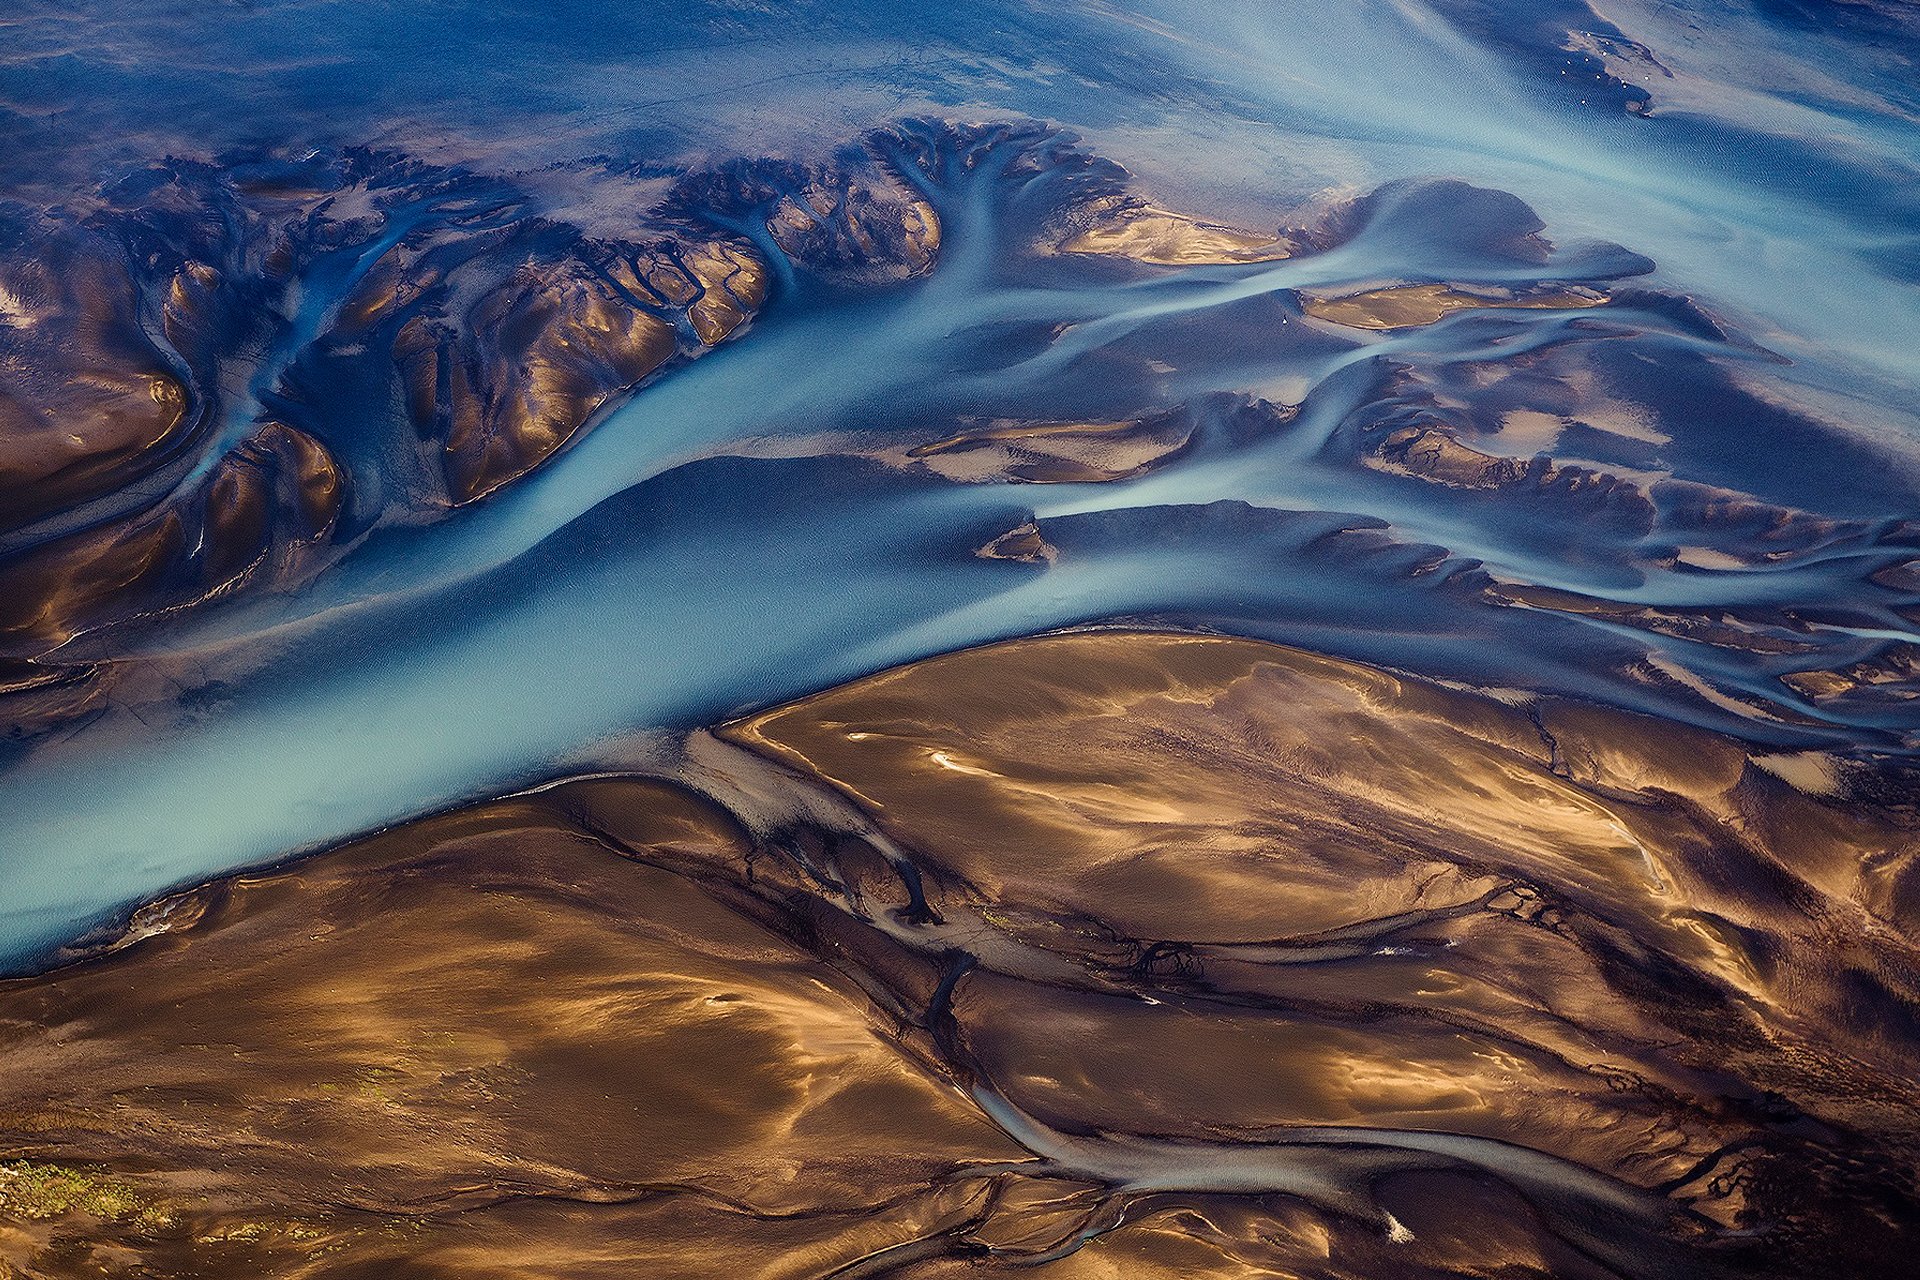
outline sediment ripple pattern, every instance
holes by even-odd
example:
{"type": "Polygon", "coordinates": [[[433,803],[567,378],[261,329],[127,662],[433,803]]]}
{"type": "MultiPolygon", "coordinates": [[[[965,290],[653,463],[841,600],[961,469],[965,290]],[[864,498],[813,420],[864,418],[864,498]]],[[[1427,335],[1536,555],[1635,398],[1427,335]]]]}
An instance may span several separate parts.
{"type": "Polygon", "coordinates": [[[0,1104],[28,1157],[0,1167],[0,1203],[27,1216],[0,1244],[37,1274],[81,1274],[124,1257],[152,1275],[713,1274],[714,1260],[763,1276],[927,1276],[1020,1268],[1058,1275],[1629,1276],[1899,1275],[1920,1120],[1901,1081],[1913,1054],[1915,838],[1911,815],[1805,796],[1727,738],[1559,699],[1523,707],[1296,650],[1226,638],[1100,630],[989,646],[904,668],[686,739],[674,780],[594,775],[424,821],[265,876],[218,882],[148,907],[108,954],[0,989],[7,1087],[0,1104]]]}

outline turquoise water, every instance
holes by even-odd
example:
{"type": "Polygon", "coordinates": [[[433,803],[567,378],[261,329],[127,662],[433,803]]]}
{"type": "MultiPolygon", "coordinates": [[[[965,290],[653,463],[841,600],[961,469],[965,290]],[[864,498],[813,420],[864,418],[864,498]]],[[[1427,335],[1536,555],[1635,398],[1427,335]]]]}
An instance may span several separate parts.
{"type": "MultiPolygon", "coordinates": [[[[1914,639],[1910,599],[1868,579],[1915,556],[1920,384],[1919,119],[1894,64],[1837,28],[1782,46],[1780,26],[1737,5],[1714,10],[1715,40],[1702,43],[1661,8],[1519,7],[1495,28],[1444,6],[1353,3],[1298,14],[1205,5],[1144,12],[995,10],[920,19],[856,5],[802,24],[687,12],[644,33],[504,11],[485,18],[498,73],[419,14],[376,49],[354,46],[362,6],[256,10],[208,32],[156,10],[93,18],[98,54],[57,56],[32,13],[9,75],[17,104],[86,88],[74,120],[33,122],[22,155],[59,153],[36,184],[128,145],[154,152],[365,139],[510,168],[622,149],[669,166],[840,141],[904,114],[1052,119],[1132,168],[1160,202],[1273,227],[1296,205],[1425,175],[1511,193],[1540,215],[1555,255],[1537,262],[1499,248],[1518,202],[1446,188],[1389,186],[1352,240],[1284,263],[1173,269],[1024,255],[1053,179],[1007,172],[1018,138],[932,184],[946,237],[927,278],[853,296],[792,276],[739,339],[649,385],[546,466],[488,501],[429,524],[376,521],[347,557],[294,594],[243,594],[115,647],[128,692],[96,718],[21,746],[0,770],[0,954],[21,965],[152,894],[469,798],[665,749],[662,735],[931,653],[1064,625],[1127,619],[1220,627],[1454,679],[1586,696],[1794,747],[1911,753],[1920,724],[1899,700],[1816,706],[1779,681],[1782,672],[1862,661],[1914,639]],[[1581,502],[1468,493],[1362,464],[1371,424],[1459,399],[1488,366],[1534,369],[1558,436],[1551,451],[1647,483],[1676,478],[1811,516],[1756,558],[1751,525],[1702,522],[1681,491],[1656,492],[1650,528],[1581,502]],[[1108,420],[1179,405],[1198,423],[1194,447],[1146,476],[1104,485],[957,485],[905,468],[897,455],[972,418],[1108,420]],[[1600,311],[1477,311],[1386,336],[1308,321],[1294,290],[1336,292],[1388,281],[1576,282],[1645,292],[1600,311]],[[1487,582],[1530,584],[1649,607],[1749,614],[1793,631],[1807,651],[1772,654],[1488,600],[1487,582]],[[308,51],[275,70],[244,121],[215,108],[255,51],[283,38],[308,51]],[[974,550],[1032,517],[1059,555],[1045,566],[979,558],[974,550]],[[153,104],[128,142],[81,142],[139,94],[153,104]],[[131,71],[114,53],[180,51],[195,59],[131,71]],[[530,89],[508,102],[486,88],[501,73],[530,89]],[[1249,396],[1297,408],[1290,416],[1247,409],[1249,396]]],[[[350,256],[305,281],[288,353],[311,340],[366,267],[350,256]]],[[[345,441],[364,430],[351,403],[328,402],[323,427],[345,441]]],[[[383,461],[372,451],[354,463],[376,489],[383,461]]]]}

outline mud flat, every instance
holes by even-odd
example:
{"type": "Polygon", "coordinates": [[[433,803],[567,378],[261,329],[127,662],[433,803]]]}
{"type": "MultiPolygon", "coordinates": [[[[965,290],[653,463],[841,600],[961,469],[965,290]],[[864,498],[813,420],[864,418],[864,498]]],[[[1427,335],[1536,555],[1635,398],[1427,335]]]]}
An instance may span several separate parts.
{"type": "Polygon", "coordinates": [[[1868,801],[1860,766],[1790,769],[1713,735],[1569,701],[1507,702],[1281,646],[1214,636],[1098,630],[1040,637],[933,658],[690,737],[676,778],[590,777],[424,819],[278,870],[215,882],[142,908],[115,949],[0,989],[0,1254],[21,1275],[710,1275],[718,1250],[740,1274],[937,1276],[1032,1267],[1060,1276],[1771,1275],[1897,1275],[1920,1121],[1905,1081],[1916,1042],[1912,815],[1868,801]]]}

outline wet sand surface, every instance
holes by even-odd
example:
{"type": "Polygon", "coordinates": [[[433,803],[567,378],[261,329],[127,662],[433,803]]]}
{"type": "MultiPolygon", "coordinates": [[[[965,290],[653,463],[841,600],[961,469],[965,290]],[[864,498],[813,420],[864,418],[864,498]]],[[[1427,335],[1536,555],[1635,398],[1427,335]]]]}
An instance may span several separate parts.
{"type": "Polygon", "coordinates": [[[743,1275],[931,1275],[1011,1266],[1065,1275],[1805,1275],[1817,1267],[1893,1276],[1891,1247],[1917,1207],[1912,1173],[1920,1116],[1900,1082],[1914,1053],[1916,838],[1910,809],[1805,795],[1728,738],[1558,699],[1519,705],[1293,649],[1221,637],[1095,630],[979,648],[898,669],[687,739],[675,780],[593,776],[431,818],[264,875],[217,881],[149,907],[105,955],[1,988],[4,1250],[26,1274],[287,1275],[709,1275],[719,1255],[743,1275]]]}

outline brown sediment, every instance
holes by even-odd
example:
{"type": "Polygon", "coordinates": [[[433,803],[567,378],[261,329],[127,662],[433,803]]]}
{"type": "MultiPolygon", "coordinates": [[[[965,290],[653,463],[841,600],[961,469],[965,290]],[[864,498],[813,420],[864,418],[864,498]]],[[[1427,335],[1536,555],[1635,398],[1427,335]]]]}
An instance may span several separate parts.
{"type": "MultiPolygon", "coordinates": [[[[1674,1179],[1721,1146],[1765,1133],[1740,1098],[1776,1091],[1835,1122],[1914,1134],[1899,1088],[1903,1014],[1915,997],[1916,837],[1907,825],[1801,794],[1714,735],[1557,700],[1524,710],[1347,663],[1248,642],[1188,637],[1101,634],[1026,642],[950,656],[808,700],[729,730],[738,740],[846,787],[880,827],[1000,908],[1018,935],[1235,1000],[1264,997],[1282,1002],[1251,1024],[1220,1008],[1203,1018],[1107,993],[1057,1005],[1046,1035],[1004,1005],[957,1017],[1022,1105],[1081,1124],[1194,1135],[1288,1124],[1389,1124],[1470,1133],[1546,1148],[1643,1186],[1674,1179]]],[[[1734,1221],[1759,1210],[1707,1196],[1700,1207],[1734,1221]]]]}
{"type": "Polygon", "coordinates": [[[1390,287],[1337,296],[1302,293],[1301,308],[1310,317],[1356,328],[1383,330],[1429,325],[1457,311],[1487,308],[1574,309],[1602,306],[1609,300],[1604,292],[1584,287],[1544,288],[1521,292],[1433,283],[1390,287]]]}
{"type": "Polygon", "coordinates": [[[70,245],[49,243],[37,257],[0,261],[0,527],[9,527],[120,487],[165,457],[193,426],[186,389],[140,330],[138,293],[123,267],[70,245]]]}
{"type": "Polygon", "coordinates": [[[1036,521],[1027,521],[1011,530],[999,535],[976,550],[976,555],[982,559],[1011,561],[1032,564],[1051,563],[1058,555],[1057,549],[1047,542],[1036,521]]]}
{"type": "Polygon", "coordinates": [[[1684,609],[1627,602],[1520,582],[1491,581],[1483,589],[1484,598],[1495,604],[1541,609],[1603,619],[1674,637],[1755,654],[1796,654],[1816,651],[1817,645],[1808,637],[1809,627],[1789,615],[1769,616],[1761,612],[1726,609],[1684,609]]]}
{"type": "Polygon", "coordinates": [[[81,632],[196,603],[228,591],[277,560],[276,569],[291,572],[294,561],[330,536],[344,499],[344,481],[330,452],[311,436],[277,422],[265,422],[217,463],[198,486],[125,520],[85,530],[30,549],[0,566],[0,651],[27,658],[46,653],[81,632]]]}
{"type": "Polygon", "coordinates": [[[684,256],[687,268],[699,287],[699,295],[688,308],[689,317],[701,341],[711,347],[728,337],[765,299],[765,276],[763,264],[748,251],[720,241],[711,241],[684,256]]]}
{"type": "Polygon", "coordinates": [[[1816,1260],[1890,1278],[1920,1124],[1908,1092],[1920,888],[1909,821],[1850,795],[1832,768],[1811,795],[1782,779],[1807,773],[1708,733],[1551,698],[1521,707],[1352,663],[1247,640],[1098,631],[1018,641],[930,659],[695,736],[689,775],[739,813],[667,781],[589,778],[415,823],[278,871],[212,884],[141,913],[120,950],[50,975],[0,984],[0,1168],[0,1255],[40,1276],[127,1265],[161,1276],[541,1275],[946,1276],[1033,1266],[1052,1276],[1495,1275],[1802,1275],[1816,1260]]]}
{"type": "Polygon", "coordinates": [[[1361,462],[1373,469],[1403,474],[1455,489],[1489,491],[1518,496],[1531,494],[1552,499],[1557,504],[1576,504],[1594,514],[1603,514],[1644,534],[1653,530],[1657,511],[1644,486],[1632,479],[1538,454],[1526,459],[1484,453],[1460,442],[1444,425],[1433,423],[1400,427],[1382,436],[1361,462]]]}
{"type": "Polygon", "coordinates": [[[69,723],[102,706],[113,683],[109,667],[85,663],[59,664],[17,659],[0,659],[0,706],[5,708],[7,740],[29,739],[65,723],[69,723]]]}
{"type": "MultiPolygon", "coordinates": [[[[1213,921],[1212,940],[1315,933],[1360,919],[1365,907],[1393,905],[1429,856],[1588,884],[1657,919],[1672,893],[1660,836],[1638,830],[1652,799],[1618,808],[1610,792],[1684,795],[1710,811],[1783,809],[1808,822],[1804,799],[1786,790],[1736,802],[1727,796],[1750,782],[1739,747],[1711,734],[1552,700],[1537,714],[1357,664],[1251,641],[1156,633],[1098,632],[1007,643],[934,659],[793,704],[728,729],[728,735],[829,779],[847,777],[915,847],[972,880],[1026,902],[1057,901],[1140,935],[1201,936],[1213,921]],[[1569,742],[1547,743],[1539,719],[1572,718],[1624,777],[1568,778],[1569,742]],[[1212,837],[1206,859],[1188,854],[1195,837],[1212,837]]],[[[1794,850],[1801,875],[1812,863],[1814,845],[1794,850]]]]}
{"type": "Polygon", "coordinates": [[[939,216],[929,201],[879,152],[902,140],[884,131],[839,151],[829,162],[811,163],[779,158],[738,159],[681,180],[670,203],[698,223],[718,217],[723,225],[760,223],[773,247],[795,268],[842,286],[871,287],[902,281],[930,270],[938,257],[942,234],[939,216]]]}
{"type": "Polygon", "coordinates": [[[962,1218],[979,1188],[930,1189],[968,1162],[1018,1157],[1019,1149],[893,1045],[861,989],[734,903],[751,847],[726,814],[670,785],[599,780],[426,821],[284,871],[202,889],[182,925],[95,964],[0,988],[1,1126],[12,1167],[37,1175],[58,1167],[125,1189],[145,1215],[104,1213],[83,1202],[26,1212],[0,1172],[0,1252],[35,1275],[72,1274],[136,1257],[148,1275],[358,1274],[351,1267],[484,1268],[489,1275],[586,1274],[616,1258],[649,1274],[694,1275],[719,1250],[757,1274],[816,1275],[861,1253],[873,1233],[930,1231],[962,1218]]]}
{"type": "MultiPolygon", "coordinates": [[[[427,217],[380,251],[305,348],[281,353],[272,393],[300,404],[302,365],[389,351],[399,371],[406,417],[422,436],[441,445],[445,490],[409,495],[422,503],[469,502],[511,482],[558,452],[608,399],[633,388],[677,355],[692,356],[733,336],[767,301],[768,265],[745,237],[715,226],[734,212],[697,197],[725,195],[720,177],[693,174],[666,203],[632,210],[601,239],[522,209],[523,195],[509,184],[416,165],[399,156],[367,153],[337,161],[339,188],[246,180],[166,161],[168,211],[185,215],[164,248],[141,263],[119,260],[125,247],[76,218],[0,267],[0,528],[20,525],[121,489],[172,460],[189,432],[222,412],[221,398],[288,331],[300,298],[287,292],[313,257],[365,250],[402,203],[429,207],[467,187],[482,188],[472,220],[453,210],[427,217]],[[171,353],[156,348],[140,325],[150,311],[171,353]]],[[[804,268],[867,287],[927,271],[939,252],[940,223],[930,204],[870,156],[809,168],[763,161],[767,181],[750,193],[766,205],[742,216],[764,223],[773,244],[804,268]]],[[[106,205],[92,220],[107,228],[142,211],[106,205]]]]}
{"type": "Polygon", "coordinates": [[[1293,247],[1279,238],[1216,224],[1154,206],[1134,195],[1101,197],[1087,202],[1074,213],[1068,233],[1059,243],[1058,252],[1124,257],[1155,265],[1213,265],[1281,260],[1290,256],[1293,247]]]}
{"type": "Polygon", "coordinates": [[[1906,641],[1893,641],[1886,644],[1873,656],[1837,669],[1824,668],[1789,673],[1781,678],[1785,683],[1817,705],[1825,706],[1845,701],[1864,703],[1906,703],[1920,700],[1920,647],[1906,641]]]}
{"type": "Polygon", "coordinates": [[[1133,478],[1175,458],[1188,446],[1195,427],[1191,413],[1177,411],[1112,422],[1041,422],[1001,419],[973,425],[939,440],[907,449],[905,457],[920,468],[950,480],[973,482],[1014,480],[1029,483],[1098,483],[1133,478]]]}
{"type": "Polygon", "coordinates": [[[929,203],[911,194],[899,179],[875,168],[852,172],[841,170],[813,174],[803,187],[780,196],[767,222],[770,237],[792,260],[832,269],[836,275],[869,283],[909,278],[929,270],[937,257],[941,233],[939,218],[929,203]]]}
{"type": "MultiPolygon", "coordinates": [[[[1713,568],[1777,563],[1845,538],[1869,533],[1871,525],[1780,505],[1741,491],[1674,478],[1662,479],[1653,490],[1667,512],[1667,521],[1711,545],[1679,549],[1678,559],[1713,568]]],[[[1903,522],[1888,532],[1913,531],[1903,522]]],[[[1877,578],[1881,585],[1895,585],[1887,578],[1877,578]]]]}
{"type": "Polygon", "coordinates": [[[1869,579],[1876,584],[1892,591],[1920,594],[1920,559],[1912,559],[1878,570],[1869,579]]]}
{"type": "Polygon", "coordinates": [[[573,261],[525,269],[480,300],[458,338],[418,316],[399,331],[393,350],[406,378],[411,414],[422,424],[446,422],[444,460],[449,486],[457,502],[478,498],[532,469],[569,441],[606,397],[642,379],[676,351],[672,326],[663,318],[626,302],[582,262],[573,261]]]}

